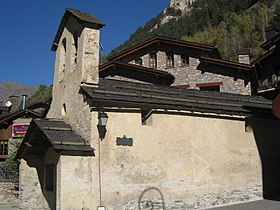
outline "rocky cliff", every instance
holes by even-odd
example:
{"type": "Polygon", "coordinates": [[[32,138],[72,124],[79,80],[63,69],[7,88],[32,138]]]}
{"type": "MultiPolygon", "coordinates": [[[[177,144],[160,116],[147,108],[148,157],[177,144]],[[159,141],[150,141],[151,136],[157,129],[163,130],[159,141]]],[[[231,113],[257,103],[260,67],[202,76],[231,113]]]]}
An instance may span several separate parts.
{"type": "Polygon", "coordinates": [[[159,27],[159,26],[167,23],[172,19],[177,18],[191,11],[193,3],[197,0],[170,0],[169,6],[163,11],[160,22],[153,28],[155,28],[159,27]]]}
{"type": "Polygon", "coordinates": [[[197,0],[171,0],[169,6],[170,7],[171,7],[177,10],[181,10],[183,14],[184,13],[185,13],[191,10],[192,4],[197,0]]]}

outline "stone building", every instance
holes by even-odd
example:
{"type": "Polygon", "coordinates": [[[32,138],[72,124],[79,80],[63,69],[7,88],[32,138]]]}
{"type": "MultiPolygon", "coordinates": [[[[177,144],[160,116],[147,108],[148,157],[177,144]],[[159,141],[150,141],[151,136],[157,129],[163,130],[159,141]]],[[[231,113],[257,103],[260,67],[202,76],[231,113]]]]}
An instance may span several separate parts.
{"type": "MultiPolygon", "coordinates": [[[[167,72],[133,64],[135,58],[120,61],[116,57],[107,64],[99,66],[99,31],[105,24],[92,15],[67,8],[59,27],[52,48],[56,53],[56,59],[53,89],[53,99],[47,119],[32,120],[27,134],[20,147],[17,157],[20,161],[20,204],[22,208],[37,209],[77,210],[84,209],[105,209],[109,210],[154,208],[163,209],[185,209],[202,208],[267,198],[279,199],[278,191],[280,184],[278,179],[280,171],[277,165],[279,158],[279,143],[277,139],[279,122],[273,117],[271,101],[262,97],[173,87],[169,86],[176,77],[167,72]],[[100,123],[104,119],[108,119],[107,126],[100,123]]],[[[209,65],[209,74],[211,66],[230,66],[224,71],[220,68],[213,68],[226,74],[233,81],[231,73],[245,82],[249,66],[220,60],[216,50],[211,48],[208,55],[202,53],[207,47],[201,45],[201,49],[189,48],[193,52],[197,52],[195,59],[189,59],[191,65],[197,66],[199,58],[209,65]]],[[[155,47],[161,46],[167,39],[156,38],[155,47]]],[[[171,43],[172,49],[183,49],[171,43]]],[[[146,52],[141,55],[144,64],[146,52]]]]}
{"type": "Polygon", "coordinates": [[[261,56],[252,62],[252,66],[254,67],[253,75],[253,79],[252,81],[256,87],[254,93],[271,99],[275,98],[279,93],[280,79],[280,64],[279,60],[280,52],[279,48],[280,42],[280,34],[277,34],[277,35],[268,40],[261,45],[261,46],[265,51],[265,53],[261,56]]]}
{"type": "MultiPolygon", "coordinates": [[[[216,47],[187,41],[172,39],[164,37],[156,36],[126,50],[112,56],[108,58],[110,62],[118,61],[163,71],[170,73],[176,78],[172,86],[183,88],[187,88],[205,90],[213,90],[217,91],[251,95],[251,90],[250,81],[252,66],[247,63],[241,63],[226,61],[222,60],[216,47]]],[[[101,69],[104,71],[108,68],[110,68],[107,63],[101,65],[101,69]]],[[[112,77],[115,76],[112,72],[112,77]]],[[[118,76],[117,79],[121,79],[118,76]]]]}

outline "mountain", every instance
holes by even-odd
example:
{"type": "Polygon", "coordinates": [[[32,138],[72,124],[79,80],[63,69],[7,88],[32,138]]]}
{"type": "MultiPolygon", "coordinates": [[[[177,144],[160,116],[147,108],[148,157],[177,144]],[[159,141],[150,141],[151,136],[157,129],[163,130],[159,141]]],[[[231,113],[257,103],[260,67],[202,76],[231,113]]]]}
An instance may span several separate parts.
{"type": "Polygon", "coordinates": [[[248,51],[254,59],[263,53],[259,48],[260,44],[265,41],[265,28],[271,24],[276,25],[275,22],[280,21],[280,11],[277,15],[277,7],[280,3],[279,0],[217,0],[170,0],[170,5],[154,18],[147,22],[144,26],[140,27],[131,35],[129,39],[119,46],[112,50],[110,54],[105,56],[110,56],[137,44],[147,39],[157,35],[178,39],[182,39],[217,46],[220,51],[222,57],[227,60],[236,60],[239,51],[248,51]]]}
{"type": "Polygon", "coordinates": [[[0,82],[0,101],[4,104],[8,101],[10,96],[18,96],[20,101],[23,94],[25,94],[29,97],[30,97],[38,90],[39,86],[40,85],[34,86],[29,86],[22,84],[17,83],[10,81],[0,82]]]}

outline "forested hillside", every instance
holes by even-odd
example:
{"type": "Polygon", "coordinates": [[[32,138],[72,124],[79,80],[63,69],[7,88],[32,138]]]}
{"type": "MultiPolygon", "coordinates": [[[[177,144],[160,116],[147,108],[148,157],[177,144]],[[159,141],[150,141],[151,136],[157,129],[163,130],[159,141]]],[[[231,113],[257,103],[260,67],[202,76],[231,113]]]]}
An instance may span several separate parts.
{"type": "Polygon", "coordinates": [[[156,35],[157,35],[209,44],[217,46],[223,58],[230,60],[235,60],[239,51],[248,51],[253,58],[259,56],[261,53],[259,46],[264,40],[265,36],[264,35],[265,27],[272,25],[278,26],[280,18],[280,7],[276,5],[280,4],[280,0],[274,0],[270,1],[264,0],[205,0],[198,0],[192,5],[192,9],[187,14],[182,16],[181,10],[176,10],[173,8],[167,8],[167,14],[175,17],[167,23],[162,25],[159,24],[161,19],[164,14],[162,13],[159,14],[130,36],[130,39],[112,51],[110,54],[111,55],[128,48],[145,40],[156,35]]]}
{"type": "Polygon", "coordinates": [[[39,102],[45,102],[49,101],[52,97],[52,86],[49,87],[44,85],[40,85],[37,91],[27,100],[27,104],[28,106],[39,102]]]}

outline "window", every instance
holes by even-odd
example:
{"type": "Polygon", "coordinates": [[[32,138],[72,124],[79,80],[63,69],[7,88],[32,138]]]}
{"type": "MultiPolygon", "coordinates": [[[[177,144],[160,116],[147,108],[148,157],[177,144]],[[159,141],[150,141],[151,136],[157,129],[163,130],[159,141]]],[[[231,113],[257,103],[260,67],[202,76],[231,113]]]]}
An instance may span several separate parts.
{"type": "Polygon", "coordinates": [[[215,91],[220,92],[220,86],[224,84],[221,82],[214,82],[212,83],[204,83],[196,84],[196,87],[199,87],[200,90],[205,91],[215,91]]]}
{"type": "Polygon", "coordinates": [[[189,66],[189,55],[185,54],[186,55],[181,55],[181,66],[189,66]]]}
{"type": "Polygon", "coordinates": [[[135,61],[135,64],[138,65],[142,65],[143,63],[143,62],[141,58],[137,58],[135,61]]]}
{"type": "Polygon", "coordinates": [[[150,53],[149,56],[149,67],[151,68],[155,68],[156,70],[157,66],[157,57],[156,53],[150,53]]]}
{"type": "Polygon", "coordinates": [[[8,140],[0,140],[0,156],[4,156],[8,155],[8,140]]]}
{"type": "Polygon", "coordinates": [[[168,53],[166,53],[166,67],[174,67],[174,54],[170,52],[168,53]]]}
{"type": "Polygon", "coordinates": [[[48,191],[52,191],[54,190],[55,178],[55,164],[48,164],[46,165],[45,166],[45,180],[44,178],[45,184],[45,189],[48,191]]]}

